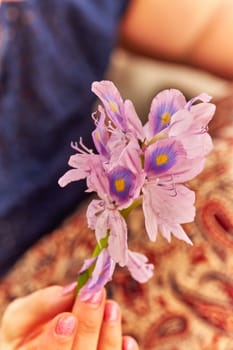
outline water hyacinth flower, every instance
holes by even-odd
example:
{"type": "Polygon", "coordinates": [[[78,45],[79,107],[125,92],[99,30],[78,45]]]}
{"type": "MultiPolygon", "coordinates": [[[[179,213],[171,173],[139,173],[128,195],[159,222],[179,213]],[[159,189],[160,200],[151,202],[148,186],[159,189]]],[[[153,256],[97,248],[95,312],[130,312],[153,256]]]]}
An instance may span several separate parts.
{"type": "Polygon", "coordinates": [[[90,299],[93,295],[101,290],[112,278],[116,263],[113,260],[105,247],[96,258],[88,259],[79,272],[79,275],[81,275],[85,272],[94,264],[93,270],[91,276],[80,290],[80,296],[83,301],[90,299]]]}
{"type": "Polygon", "coordinates": [[[94,82],[92,85],[92,91],[99,97],[103,104],[107,114],[109,118],[112,122],[116,129],[120,130],[129,135],[133,136],[137,139],[142,140],[144,135],[143,131],[143,127],[141,121],[137,115],[133,103],[129,100],[123,101],[123,100],[119,92],[115,86],[111,81],[103,81],[101,82],[94,82]]]}
{"type": "MultiPolygon", "coordinates": [[[[83,301],[90,299],[94,294],[99,292],[105,286],[107,282],[111,281],[116,265],[116,264],[109,253],[108,249],[104,248],[99,255],[93,258],[86,260],[83,265],[79,272],[79,276],[82,276],[84,281],[87,277],[87,281],[81,289],[80,287],[80,296],[83,301]]],[[[143,283],[153,276],[154,265],[148,263],[148,259],[142,254],[133,251],[129,251],[128,254],[129,257],[127,265],[129,271],[132,277],[138,282],[143,283]]],[[[71,287],[74,289],[78,287],[78,285],[74,284],[71,287]]],[[[67,291],[70,292],[70,289],[67,291]]]]}
{"type": "Polygon", "coordinates": [[[142,206],[145,219],[145,227],[150,240],[155,242],[159,232],[170,243],[172,235],[192,245],[181,224],[192,222],[195,216],[195,193],[187,187],[186,182],[194,178],[203,170],[206,157],[213,147],[211,138],[208,132],[208,124],[214,115],[215,107],[210,101],[211,97],[204,93],[199,95],[188,101],[180,91],[175,89],[168,89],[161,92],[154,97],[149,111],[148,120],[143,127],[131,100],[124,101],[115,85],[110,80],[92,83],[92,90],[100,99],[102,103],[92,116],[95,126],[92,136],[96,151],[87,149],[81,140],[79,144],[73,142],[72,146],[77,153],[70,157],[69,164],[72,168],[58,180],[62,188],[71,182],[86,179],[87,191],[96,193],[98,198],[91,201],[87,209],[87,224],[94,231],[97,242],[92,258],[86,260],[79,273],[77,290],[83,300],[88,299],[112,279],[116,264],[127,267],[133,278],[141,283],[145,283],[153,274],[153,266],[144,255],[138,252],[132,252],[129,248],[127,225],[127,216],[138,205],[142,206]]]}
{"type": "Polygon", "coordinates": [[[150,111],[148,117],[148,122],[147,126],[148,130],[147,134],[147,138],[150,139],[155,135],[169,126],[172,121],[172,117],[177,111],[185,108],[186,102],[184,95],[179,91],[175,89],[171,89],[169,90],[165,90],[157,94],[152,101],[150,111]]]}

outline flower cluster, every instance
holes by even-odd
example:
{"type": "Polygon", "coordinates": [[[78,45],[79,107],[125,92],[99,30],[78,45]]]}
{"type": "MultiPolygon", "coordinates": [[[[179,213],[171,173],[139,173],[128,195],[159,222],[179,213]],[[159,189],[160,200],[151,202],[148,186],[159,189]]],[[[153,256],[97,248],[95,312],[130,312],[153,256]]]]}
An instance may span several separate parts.
{"type": "Polygon", "coordinates": [[[144,126],[136,113],[133,103],[129,100],[123,100],[119,92],[113,83],[109,81],[102,81],[92,83],[92,91],[98,96],[102,103],[93,115],[95,126],[92,136],[97,153],[86,148],[82,142],[71,145],[78,152],[70,157],[69,164],[72,168],[58,180],[61,187],[66,186],[68,183],[86,178],[87,192],[96,192],[99,199],[93,199],[87,208],[87,216],[88,226],[95,231],[97,243],[92,258],[86,260],[79,273],[77,289],[83,299],[87,299],[105,285],[112,277],[116,264],[127,267],[133,278],[140,282],[146,282],[153,274],[153,266],[144,255],[130,250],[128,246],[126,218],[130,211],[138,205],[142,205],[145,221],[145,227],[150,240],[155,241],[159,231],[169,242],[172,234],[178,238],[192,244],[181,225],[193,221],[195,214],[195,193],[183,184],[192,179],[202,171],[205,163],[205,158],[212,148],[212,142],[207,130],[207,126],[215,111],[215,106],[209,102],[211,97],[204,93],[187,102],[183,94],[175,89],[164,90],[154,97],[149,111],[148,120],[144,126]]]}

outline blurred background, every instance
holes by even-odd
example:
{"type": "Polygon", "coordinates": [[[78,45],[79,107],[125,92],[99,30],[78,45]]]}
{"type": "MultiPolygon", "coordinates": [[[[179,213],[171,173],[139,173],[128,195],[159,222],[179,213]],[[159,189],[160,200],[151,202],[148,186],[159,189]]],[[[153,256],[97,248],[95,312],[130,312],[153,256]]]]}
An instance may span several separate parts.
{"type": "Polygon", "coordinates": [[[110,65],[106,77],[114,82],[119,89],[123,97],[133,101],[139,116],[143,119],[147,118],[151,101],[156,93],[166,88],[176,88],[180,90],[185,94],[187,98],[191,98],[203,92],[207,93],[215,98],[225,96],[232,88],[232,83],[224,79],[198,69],[178,64],[169,63],[137,55],[122,48],[118,48],[113,52],[110,65]]]}

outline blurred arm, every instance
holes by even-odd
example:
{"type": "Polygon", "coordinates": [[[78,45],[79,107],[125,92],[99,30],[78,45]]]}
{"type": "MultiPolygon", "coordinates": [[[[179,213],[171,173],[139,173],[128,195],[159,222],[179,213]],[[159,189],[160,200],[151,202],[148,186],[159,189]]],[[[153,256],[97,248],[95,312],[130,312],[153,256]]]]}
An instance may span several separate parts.
{"type": "Polygon", "coordinates": [[[229,79],[233,78],[233,0],[177,0],[173,1],[167,0],[131,0],[131,3],[122,23],[120,35],[122,44],[129,49],[153,57],[171,61],[194,65],[229,79]]]}

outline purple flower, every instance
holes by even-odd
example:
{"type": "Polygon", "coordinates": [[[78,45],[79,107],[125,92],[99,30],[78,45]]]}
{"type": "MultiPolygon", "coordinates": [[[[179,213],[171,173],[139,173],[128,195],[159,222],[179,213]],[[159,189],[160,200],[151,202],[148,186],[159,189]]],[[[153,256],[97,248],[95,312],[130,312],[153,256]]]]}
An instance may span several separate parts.
{"type": "Polygon", "coordinates": [[[89,205],[87,211],[87,218],[89,227],[95,230],[96,238],[99,243],[102,238],[106,237],[106,234],[109,230],[108,249],[109,253],[112,259],[121,266],[125,266],[127,262],[128,257],[127,232],[127,226],[125,221],[119,211],[113,208],[107,207],[103,200],[93,200],[89,205]]]}
{"type": "MultiPolygon", "coordinates": [[[[147,148],[145,152],[145,171],[147,175],[147,180],[143,187],[143,207],[147,232],[151,240],[155,241],[159,228],[164,237],[170,240],[170,234],[175,226],[173,224],[178,225],[192,221],[195,213],[194,202],[194,193],[182,185],[177,184],[185,178],[189,180],[196,175],[196,169],[190,166],[185,150],[181,143],[174,138],[171,138],[158,141],[147,148]],[[165,225],[169,233],[164,234],[163,225],[165,225]]],[[[180,236],[177,234],[178,230],[175,230],[177,237],[183,239],[187,242],[191,242],[186,235],[181,234],[180,236]]],[[[191,166],[194,165],[191,161],[191,166]]]]}
{"type": "MultiPolygon", "coordinates": [[[[85,301],[86,300],[90,299],[94,294],[102,290],[105,285],[112,279],[112,277],[115,267],[115,263],[110,256],[107,250],[108,249],[103,249],[98,256],[97,258],[96,256],[96,261],[94,269],[91,276],[88,280],[86,284],[82,287],[79,293],[81,300],[85,301]]],[[[89,265],[86,261],[85,266],[86,267],[89,265]]],[[[91,266],[93,262],[93,259],[91,259],[91,266]]],[[[82,267],[81,272],[85,271],[82,267]]]]}
{"type": "Polygon", "coordinates": [[[166,174],[173,173],[174,171],[174,167],[178,164],[180,164],[185,157],[186,153],[181,143],[172,137],[171,139],[160,140],[148,147],[145,151],[145,157],[144,166],[147,176],[158,176],[166,174]]]}
{"type": "Polygon", "coordinates": [[[99,154],[106,158],[108,158],[110,150],[108,148],[108,144],[110,136],[109,131],[105,123],[106,116],[105,115],[104,109],[100,106],[98,108],[100,115],[98,119],[95,115],[96,113],[93,114],[93,118],[96,124],[96,128],[92,133],[92,138],[96,148],[99,154]]]}
{"type": "MultiPolygon", "coordinates": [[[[68,184],[72,182],[81,180],[86,178],[90,185],[88,191],[96,191],[96,188],[91,179],[92,176],[97,176],[97,172],[100,173],[102,168],[102,161],[100,156],[96,154],[93,154],[91,150],[88,150],[80,141],[80,148],[76,143],[71,145],[78,153],[71,156],[68,163],[73,169],[68,170],[59,180],[58,182],[61,187],[65,187],[68,184]],[[92,186],[93,183],[93,188],[92,186]]],[[[105,189],[103,185],[102,192],[105,192],[105,189]]]]}
{"type": "Polygon", "coordinates": [[[113,83],[109,81],[102,81],[100,82],[93,82],[92,86],[92,90],[99,98],[102,101],[108,116],[112,121],[116,127],[119,127],[125,130],[126,128],[126,120],[124,116],[124,103],[122,98],[119,92],[113,83]]]}
{"type": "Polygon", "coordinates": [[[119,209],[127,207],[139,194],[144,178],[143,172],[141,166],[141,160],[140,156],[141,152],[139,145],[132,141],[118,153],[118,149],[115,154],[113,149],[109,155],[109,160],[103,158],[103,155],[98,154],[94,154],[90,151],[84,151],[76,145],[75,148],[79,153],[71,156],[68,164],[74,168],[67,171],[59,180],[59,184],[62,188],[71,182],[86,178],[87,186],[87,192],[96,192],[100,198],[105,200],[105,203],[112,204],[119,209]]]}
{"type": "Polygon", "coordinates": [[[114,201],[115,200],[120,203],[121,201],[125,202],[128,198],[132,198],[133,196],[134,188],[134,184],[136,179],[136,175],[129,169],[124,167],[116,167],[108,174],[109,186],[111,197],[114,201]]]}
{"type": "Polygon", "coordinates": [[[118,263],[122,266],[125,266],[127,259],[127,226],[124,219],[119,211],[129,207],[135,199],[138,199],[141,194],[141,190],[144,183],[145,175],[142,168],[139,150],[134,141],[132,141],[124,149],[117,160],[113,157],[112,162],[106,163],[104,171],[97,177],[96,175],[91,177],[89,181],[95,181],[90,187],[96,186],[96,191],[101,199],[93,201],[88,208],[87,215],[89,227],[95,230],[97,241],[106,236],[106,231],[110,232],[108,241],[110,254],[114,261],[118,263]],[[98,189],[99,185],[101,190],[105,185],[105,192],[101,193],[98,189]]]}
{"type": "Polygon", "coordinates": [[[159,134],[161,134],[165,137],[176,137],[182,142],[189,158],[202,157],[206,156],[212,150],[212,143],[211,138],[207,132],[207,126],[214,114],[215,110],[215,106],[209,102],[211,98],[210,96],[204,93],[199,95],[187,102],[183,94],[179,90],[173,89],[161,91],[153,100],[147,122],[144,127],[144,131],[148,142],[159,134]]]}
{"type": "Polygon", "coordinates": [[[103,104],[106,112],[113,124],[116,128],[121,130],[125,133],[132,137],[133,135],[136,139],[143,140],[144,138],[144,133],[141,121],[140,120],[131,101],[129,100],[124,101],[115,85],[109,81],[103,81],[99,82],[94,82],[92,85],[92,91],[99,97],[103,104]]]}
{"type": "Polygon", "coordinates": [[[145,224],[148,235],[151,241],[156,241],[159,227],[162,235],[170,241],[170,234],[173,233],[180,239],[185,240],[186,242],[191,244],[191,240],[180,229],[181,235],[179,235],[179,230],[177,229],[181,224],[193,221],[195,214],[195,208],[194,206],[195,196],[194,192],[190,190],[186,187],[180,184],[173,185],[172,181],[162,182],[158,181],[148,181],[143,188],[143,208],[145,219],[145,224]],[[177,230],[173,231],[174,227],[177,230]]]}
{"type": "MultiPolygon", "coordinates": [[[[193,221],[195,213],[194,202],[195,197],[193,192],[179,183],[183,180],[189,180],[195,176],[200,169],[200,166],[195,167],[197,161],[191,163],[188,159],[182,143],[173,138],[158,141],[147,148],[145,152],[145,171],[147,175],[147,180],[143,187],[143,208],[144,212],[146,229],[150,239],[155,242],[159,228],[162,235],[166,238],[170,240],[170,235],[173,231],[174,227],[181,224],[193,221]]],[[[174,230],[177,237],[184,240],[189,243],[192,243],[187,236],[183,234],[183,230],[180,230],[181,234],[178,234],[179,230],[174,230]]],[[[203,162],[199,163],[203,166],[203,162]]]]}
{"type": "MultiPolygon", "coordinates": [[[[81,288],[79,293],[80,297],[83,301],[90,299],[93,295],[101,290],[112,278],[113,273],[115,269],[116,264],[113,260],[108,251],[105,247],[98,256],[98,257],[86,260],[82,268],[79,273],[80,274],[82,273],[95,263],[95,266],[91,275],[86,284],[81,288]]],[[[154,268],[153,264],[148,263],[147,257],[142,254],[136,252],[128,251],[128,256],[127,267],[130,273],[134,279],[141,283],[145,283],[153,276],[153,272],[154,268]]]]}
{"type": "Polygon", "coordinates": [[[172,117],[178,110],[184,109],[186,104],[186,100],[183,94],[179,90],[173,89],[168,89],[170,90],[165,90],[157,94],[153,100],[151,106],[148,118],[148,122],[147,129],[148,127],[147,137],[149,140],[161,131],[170,125],[172,117]]]}
{"type": "Polygon", "coordinates": [[[215,110],[215,105],[208,103],[203,103],[194,106],[189,110],[178,111],[173,117],[173,121],[167,130],[168,137],[175,137],[181,141],[187,153],[189,159],[199,158],[204,157],[211,151],[213,146],[211,138],[207,131],[207,126],[209,122],[212,118],[214,114],[215,110]]]}
{"type": "Polygon", "coordinates": [[[160,140],[146,148],[144,155],[144,168],[148,179],[152,180],[159,179],[162,183],[164,178],[166,183],[169,177],[171,179],[173,184],[179,183],[183,183],[192,179],[203,170],[205,159],[201,157],[193,159],[189,159],[186,151],[182,143],[172,136],[171,138],[160,140]]]}
{"type": "Polygon", "coordinates": [[[215,106],[209,102],[211,97],[206,94],[201,94],[187,102],[184,96],[180,91],[175,89],[165,90],[159,93],[152,101],[147,123],[143,127],[131,101],[124,101],[116,87],[112,82],[106,81],[92,83],[92,90],[100,99],[103,105],[98,107],[98,112],[92,114],[95,126],[92,136],[97,154],[85,147],[81,140],[80,145],[72,144],[77,153],[70,157],[69,164],[72,168],[58,181],[62,187],[71,182],[86,178],[87,186],[87,192],[95,192],[99,199],[92,200],[87,209],[88,226],[94,230],[98,244],[97,251],[99,255],[94,258],[86,260],[80,272],[80,278],[89,278],[80,291],[81,297],[86,300],[101,289],[111,279],[116,263],[122,266],[127,266],[133,278],[142,283],[148,280],[153,274],[153,267],[144,255],[129,250],[126,217],[131,210],[140,203],[143,209],[145,220],[145,226],[150,240],[155,241],[159,231],[170,243],[172,235],[188,243],[193,244],[180,225],[193,221],[195,214],[195,193],[185,186],[185,182],[191,180],[202,171],[205,163],[205,158],[212,148],[212,141],[207,131],[208,124],[212,118],[215,111],[215,106]]]}

